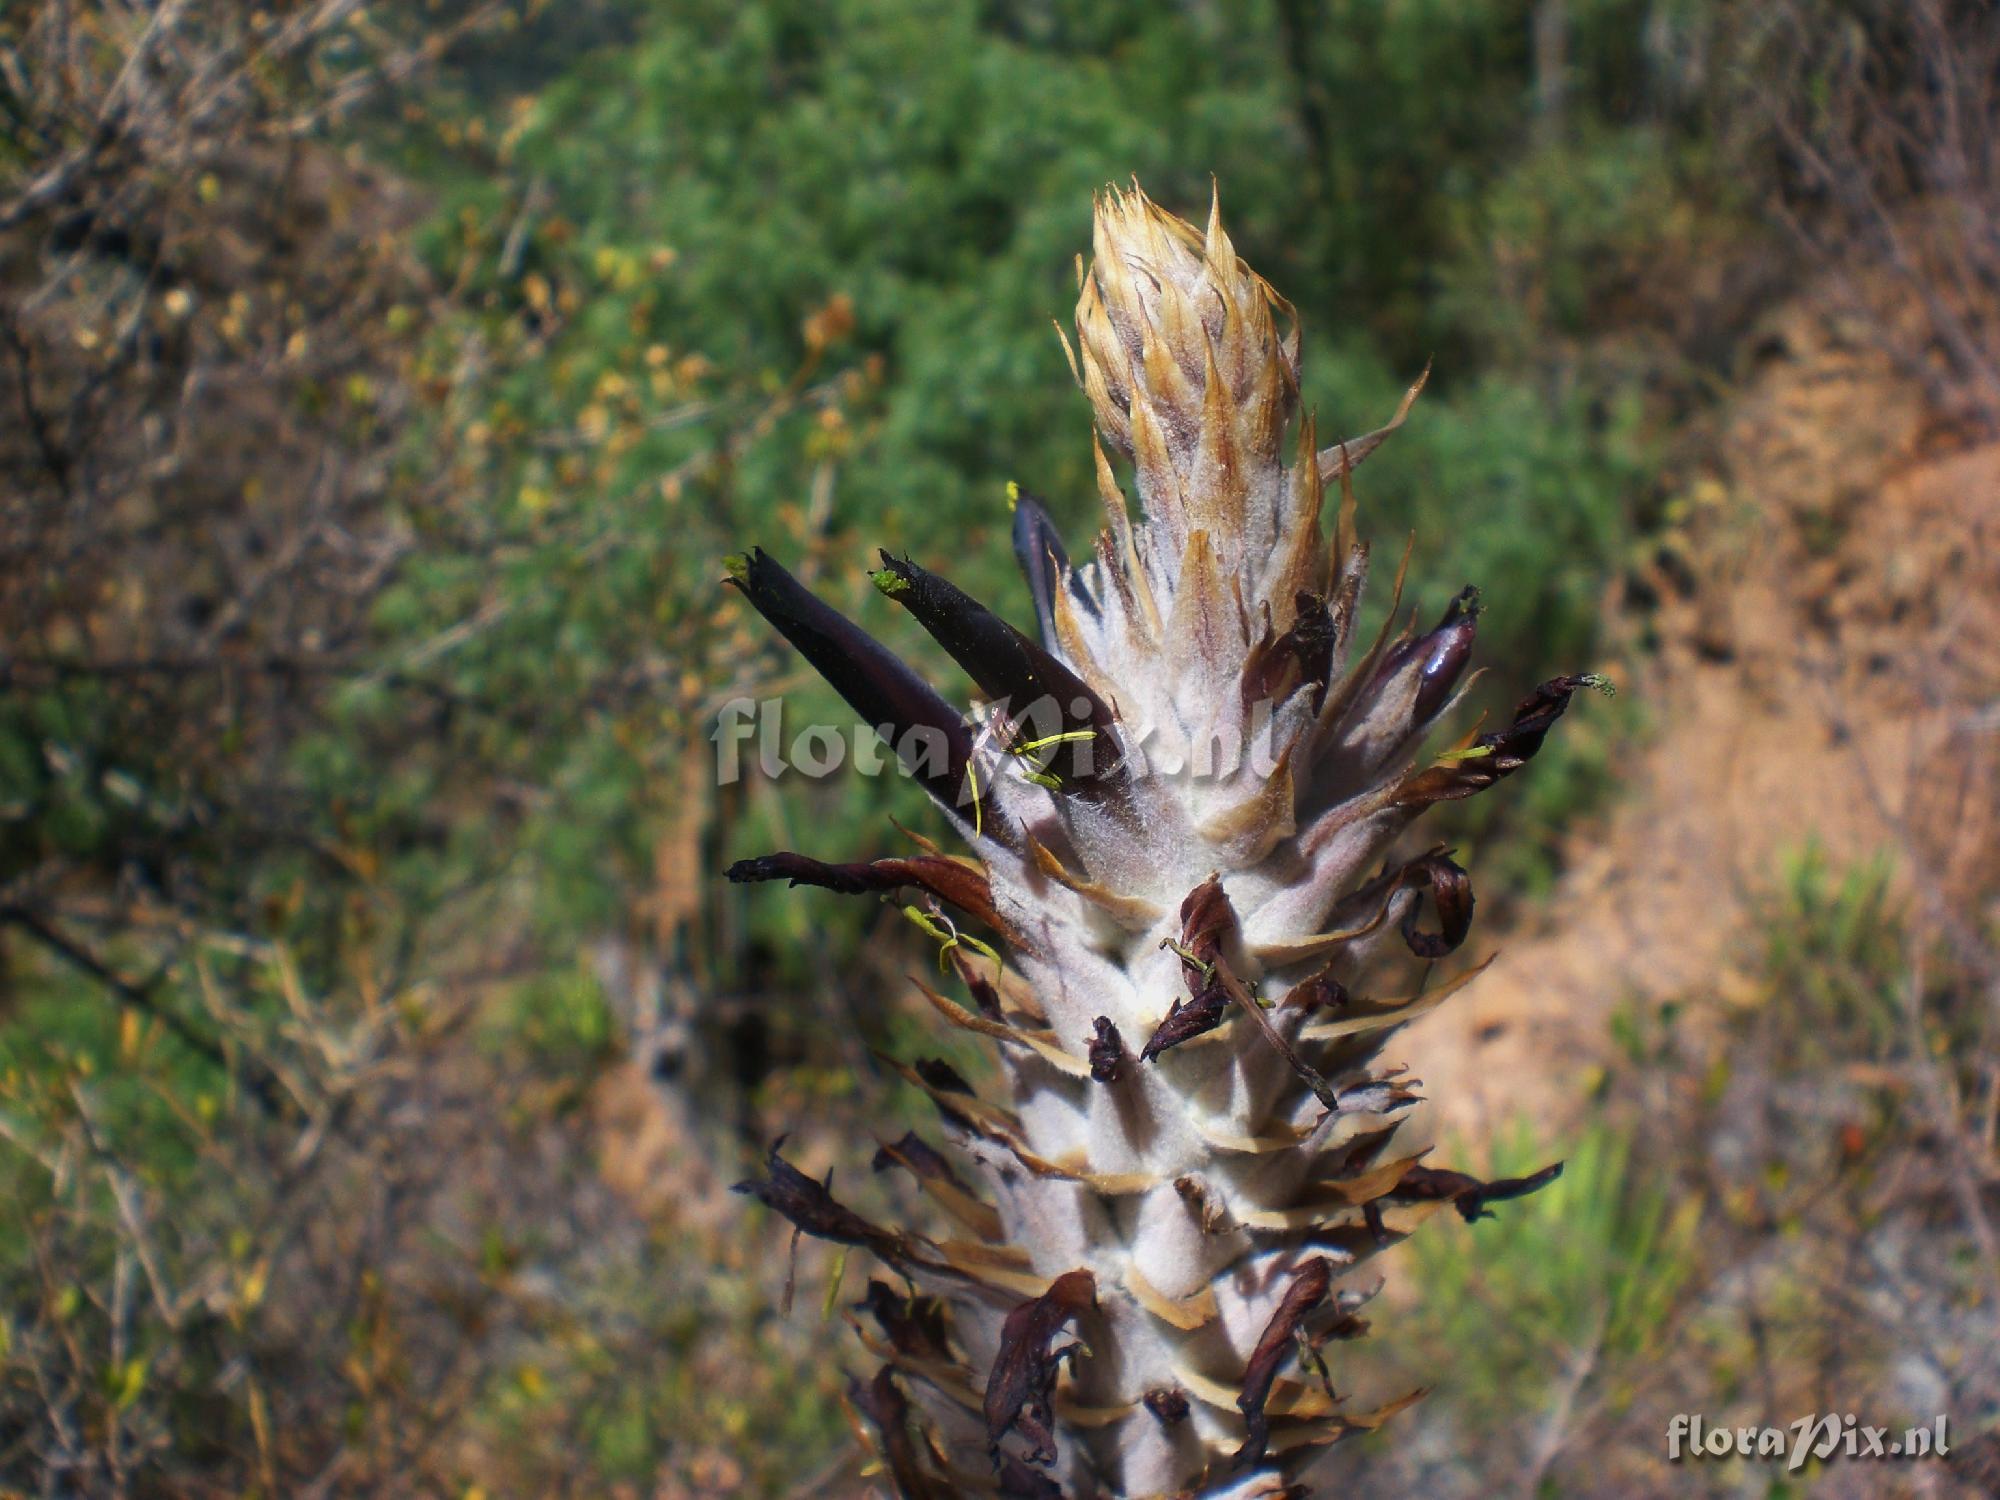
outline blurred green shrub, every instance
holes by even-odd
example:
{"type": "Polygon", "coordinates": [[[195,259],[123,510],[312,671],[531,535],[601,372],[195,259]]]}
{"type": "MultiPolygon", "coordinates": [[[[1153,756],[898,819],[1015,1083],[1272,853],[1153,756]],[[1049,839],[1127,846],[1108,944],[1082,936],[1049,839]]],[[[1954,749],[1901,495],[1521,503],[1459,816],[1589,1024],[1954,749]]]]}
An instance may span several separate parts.
{"type": "MultiPolygon", "coordinates": [[[[1450,1389],[1441,1394],[1469,1421],[1499,1429],[1522,1423],[1549,1403],[1568,1382],[1571,1391],[1602,1371],[1622,1371],[1659,1350],[1666,1331],[1700,1265],[1701,1198],[1680,1191],[1667,1168],[1635,1153],[1632,1128],[1602,1123],[1587,1128],[1564,1154],[1563,1175],[1539,1195],[1496,1208],[1490,1222],[1440,1224],[1413,1238],[1413,1307],[1398,1321],[1424,1346],[1449,1353],[1450,1389]]],[[[1493,1148],[1490,1175],[1519,1175],[1546,1162],[1549,1150],[1524,1120],[1493,1148]]]]}
{"type": "Polygon", "coordinates": [[[1783,1004],[1800,1025],[1801,1062],[1858,1051],[1878,1056],[1893,1050],[1903,1025],[1901,990],[1908,973],[1907,937],[1901,903],[1891,889],[1892,862],[1882,855],[1837,869],[1819,840],[1812,838],[1782,859],[1774,889],[1763,898],[1763,969],[1773,1002],[1783,1004]]]}

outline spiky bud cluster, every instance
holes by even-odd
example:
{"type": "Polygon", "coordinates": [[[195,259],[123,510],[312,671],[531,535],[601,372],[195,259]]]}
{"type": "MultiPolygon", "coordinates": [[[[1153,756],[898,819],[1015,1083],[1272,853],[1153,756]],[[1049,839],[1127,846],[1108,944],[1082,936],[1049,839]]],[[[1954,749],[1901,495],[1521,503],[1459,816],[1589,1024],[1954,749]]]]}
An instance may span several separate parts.
{"type": "Polygon", "coordinates": [[[1093,407],[1104,527],[1092,558],[1072,565],[1040,505],[1019,498],[1014,533],[1039,629],[1031,638],[916,562],[885,556],[876,585],[917,619],[980,689],[982,709],[969,717],[759,550],[730,561],[730,579],[888,741],[942,806],[976,858],[924,846],[904,858],[835,865],[790,852],[737,864],[730,878],[918,895],[910,910],[941,942],[964,993],[924,992],[945,1021],[995,1041],[1007,1089],[983,1092],[937,1059],[893,1064],[933,1101],[957,1164],[914,1132],[881,1148],[875,1166],[908,1173],[951,1231],[872,1224],[772,1151],[767,1178],[742,1186],[808,1233],[868,1250],[902,1282],[872,1281],[854,1319],[880,1370],[851,1393],[901,1494],[1096,1497],[1287,1494],[1323,1446],[1388,1414],[1351,1409],[1330,1385],[1322,1346],[1363,1331],[1353,1269],[1447,1203],[1470,1217],[1553,1176],[1485,1183],[1394,1148],[1416,1082],[1376,1061],[1393,1030],[1447,998],[1470,974],[1393,999],[1360,993],[1386,947],[1435,961],[1465,941],[1473,910],[1468,877],[1443,848],[1389,857],[1425,806],[1480,791],[1528,760],[1585,677],[1544,682],[1505,725],[1418,767],[1410,759],[1458,690],[1476,634],[1471,590],[1428,632],[1356,640],[1367,547],[1356,539],[1350,473],[1405,416],[1417,386],[1384,429],[1322,450],[1299,406],[1300,341],[1292,308],[1236,255],[1212,206],[1205,232],[1159,209],[1135,188],[1097,202],[1093,264],[1081,279],[1072,366],[1093,407]],[[1337,480],[1343,497],[1328,546],[1321,496],[1337,480]],[[1128,466],[1141,505],[1135,520],[1116,476],[1128,466]]]}

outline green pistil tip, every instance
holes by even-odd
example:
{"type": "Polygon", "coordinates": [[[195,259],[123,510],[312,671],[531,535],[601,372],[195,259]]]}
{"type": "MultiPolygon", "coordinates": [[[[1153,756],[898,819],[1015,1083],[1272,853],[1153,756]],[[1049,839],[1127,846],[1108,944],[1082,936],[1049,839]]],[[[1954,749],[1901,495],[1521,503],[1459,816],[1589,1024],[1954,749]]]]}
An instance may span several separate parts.
{"type": "Polygon", "coordinates": [[[875,587],[884,595],[892,598],[907,591],[911,586],[910,580],[889,568],[883,568],[870,573],[870,577],[875,587]]]}
{"type": "Polygon", "coordinates": [[[739,553],[725,556],[722,563],[726,576],[739,584],[746,583],[749,566],[748,555],[739,553]]]}
{"type": "Polygon", "coordinates": [[[1005,490],[1006,501],[1009,513],[1012,514],[1017,508],[1020,497],[1020,487],[1018,482],[1010,480],[1006,483],[1005,490]]]}
{"type": "Polygon", "coordinates": [[[1607,697],[1614,697],[1616,692],[1615,684],[1606,676],[1596,673],[1590,673],[1580,677],[1579,682],[1581,686],[1590,688],[1607,697]]]}

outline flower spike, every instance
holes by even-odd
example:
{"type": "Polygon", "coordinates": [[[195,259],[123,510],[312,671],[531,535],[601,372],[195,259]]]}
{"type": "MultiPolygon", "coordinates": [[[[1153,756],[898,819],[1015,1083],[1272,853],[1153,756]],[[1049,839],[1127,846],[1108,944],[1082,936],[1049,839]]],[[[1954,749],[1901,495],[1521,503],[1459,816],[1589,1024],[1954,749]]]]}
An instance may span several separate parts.
{"type": "Polygon", "coordinates": [[[786,852],[733,865],[730,877],[908,897],[903,910],[966,992],[963,1003],[920,979],[913,987],[948,1024],[996,1044],[997,1087],[936,1058],[884,1061],[936,1107],[942,1143],[907,1134],[877,1152],[940,1236],[859,1216],[775,1154],[751,1192],[804,1231],[876,1256],[908,1284],[871,1283],[857,1323],[875,1365],[849,1398],[890,1482],[914,1500],[976,1492],[1048,1500],[1306,1496],[1317,1456],[1345,1432],[1378,1426],[1421,1392],[1358,1408],[1335,1391],[1330,1346],[1368,1331],[1358,1312],[1381,1283],[1347,1278],[1447,1207],[1470,1221],[1553,1180],[1561,1167],[1489,1182],[1392,1148],[1421,1084],[1380,1055],[1401,1026],[1445,1002],[1485,967],[1460,961],[1476,913],[1470,876],[1443,847],[1403,841],[1425,807],[1486,789],[1527,765],[1588,677],[1553,678],[1522,702],[1510,723],[1412,770],[1406,757],[1461,694],[1477,641],[1478,594],[1465,589],[1430,630],[1357,638],[1367,568],[1351,474],[1408,417],[1421,377],[1386,426],[1323,450],[1299,405],[1300,339],[1293,308],[1241,260],[1213,203],[1201,229],[1155,206],[1135,184],[1097,199],[1091,264],[1080,267],[1073,362],[1095,426],[1094,471],[1106,529],[1072,564],[1046,508],[1014,489],[1013,540],[1037,626],[1026,635],[936,573],[885,552],[875,586],[916,618],[990,700],[975,733],[920,677],[759,552],[731,566],[735,583],[872,724],[946,736],[925,784],[972,836],[977,862],[941,853],[837,865],[786,852]],[[1322,486],[1338,480],[1342,500],[1325,536],[1322,486]],[[1391,966],[1422,973],[1379,992],[1391,966]]]}

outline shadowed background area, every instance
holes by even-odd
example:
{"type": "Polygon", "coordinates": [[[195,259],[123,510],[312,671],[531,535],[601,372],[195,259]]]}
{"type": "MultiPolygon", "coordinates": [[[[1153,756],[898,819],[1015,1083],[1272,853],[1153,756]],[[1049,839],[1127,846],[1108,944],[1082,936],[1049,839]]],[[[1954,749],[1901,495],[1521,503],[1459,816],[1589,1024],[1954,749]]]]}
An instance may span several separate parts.
{"type": "MultiPolygon", "coordinates": [[[[343,0],[21,0],[0,14],[0,1202],[0,1495],[866,1495],[844,1407],[843,1321],[866,1277],[726,1189],[779,1133],[808,1172],[926,1117],[922,1099],[875,1058],[939,1050],[977,1077],[980,1051],[939,1035],[915,986],[936,947],[874,900],[728,888],[723,867],[775,847],[860,859],[944,826],[910,784],[716,772],[716,714],[733,697],[785,698],[785,732],[851,717],[719,582],[723,554],[759,542],[942,683],[947,664],[866,578],[880,544],[1028,620],[1008,541],[1010,481],[1043,496],[1077,554],[1095,525],[1088,414],[1049,321],[1068,321],[1095,190],[1135,174],[1158,202],[1199,218],[1216,181],[1238,247],[1299,309],[1322,434],[1378,427],[1428,361],[1434,372],[1409,421],[1358,475],[1362,529],[1392,561],[1410,536],[1419,619],[1480,585],[1479,661],[1505,667],[1465,712],[1505,715],[1507,685],[1595,669],[1622,689],[1446,830],[1480,894],[1464,965],[1501,951],[1490,972],[1390,1048],[1427,1081],[1431,1131],[1464,1167],[1505,1175],[1565,1156],[1561,1182],[1474,1225],[1440,1224],[1394,1260],[1369,1341],[1339,1346],[1340,1391],[1434,1390],[1387,1429],[1341,1446],[1336,1481],[1385,1494],[1991,1494],[2000,1484],[2000,958],[2000,652],[2000,23],[1986,6],[1930,0],[1258,0],[1254,3],[511,0],[365,8],[343,0]],[[1950,1416],[1949,1465],[1668,1465],[1668,1419],[1780,1424],[1827,1409],[1898,1427],[1950,1416]]],[[[842,1180],[844,1200],[888,1203],[897,1183],[842,1180]]]]}

